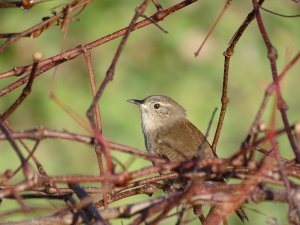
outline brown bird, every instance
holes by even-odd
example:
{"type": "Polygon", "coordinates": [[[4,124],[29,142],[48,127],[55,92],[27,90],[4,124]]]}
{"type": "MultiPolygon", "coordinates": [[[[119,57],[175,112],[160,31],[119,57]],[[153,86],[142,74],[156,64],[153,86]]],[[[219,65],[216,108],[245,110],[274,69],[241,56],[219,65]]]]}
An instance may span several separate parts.
{"type": "MultiPolygon", "coordinates": [[[[127,101],[138,105],[141,111],[142,117],[142,126],[146,148],[150,153],[172,161],[181,161],[190,160],[194,158],[201,159],[199,160],[206,159],[216,158],[217,156],[208,142],[206,138],[186,117],[185,109],[175,101],[169,97],[160,95],[152,95],[142,100],[130,99],[127,101]]],[[[236,210],[236,213],[243,222],[249,219],[242,208],[236,210]]],[[[182,187],[182,179],[180,182],[182,187]]]]}

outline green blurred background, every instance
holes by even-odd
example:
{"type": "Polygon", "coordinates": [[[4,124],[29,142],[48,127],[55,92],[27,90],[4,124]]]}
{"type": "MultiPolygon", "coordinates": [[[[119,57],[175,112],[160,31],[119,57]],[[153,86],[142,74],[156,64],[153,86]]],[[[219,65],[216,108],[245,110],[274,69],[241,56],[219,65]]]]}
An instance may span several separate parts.
{"type": "MultiPolygon", "coordinates": [[[[135,31],[130,36],[116,68],[114,80],[107,87],[100,102],[104,135],[112,140],[144,150],[144,145],[140,122],[140,113],[137,108],[125,101],[130,98],[140,99],[153,94],[162,94],[170,96],[186,108],[188,117],[200,130],[205,131],[215,106],[220,108],[223,68],[223,54],[230,40],[252,7],[251,1],[234,1],[228,9],[198,57],[194,58],[194,53],[209,30],[224,5],[224,1],[199,1],[171,15],[159,24],[169,32],[165,34],[153,25],[135,31]]],[[[272,80],[265,46],[255,21],[249,27],[237,45],[230,64],[229,93],[230,101],[217,152],[220,157],[228,157],[238,149],[250,126],[264,94],[264,89],[272,80]]],[[[90,42],[127,26],[133,15],[135,9],[141,1],[117,1],[103,0],[93,2],[77,17],[79,20],[69,23],[63,50],[69,49],[90,42]]],[[[87,134],[84,129],[48,97],[49,86],[55,70],[50,70],[37,78],[34,82],[31,94],[8,120],[16,131],[42,126],[49,128],[87,134]]],[[[36,154],[49,175],[79,174],[98,175],[98,168],[93,148],[87,145],[58,140],[45,140],[40,145],[36,154]]],[[[82,55],[57,67],[55,82],[55,94],[63,101],[85,119],[85,113],[92,99],[86,63],[82,55]]],[[[61,44],[64,35],[58,27],[53,27],[37,38],[24,38],[9,46],[0,56],[0,71],[4,72],[14,67],[31,64],[33,52],[41,51],[46,59],[61,52],[61,44]]],[[[299,18],[285,18],[262,12],[263,18],[269,35],[278,52],[278,70],[281,71],[286,63],[299,51],[300,39],[299,18]]],[[[51,15],[51,8],[63,2],[52,1],[36,6],[29,10],[11,9],[0,9],[0,33],[18,32],[28,28],[41,21],[42,17],[51,15]]],[[[289,107],[288,114],[291,124],[299,120],[299,83],[300,67],[299,63],[292,68],[282,83],[282,92],[289,107]]],[[[246,224],[266,224],[268,219],[267,215],[274,216],[280,224],[287,224],[287,205],[276,203],[264,203],[258,205],[248,204],[245,208],[251,221],[246,224]]],[[[102,80],[121,39],[117,39],[91,50],[93,66],[98,86],[102,80]]],[[[10,169],[15,169],[19,162],[14,152],[7,143],[0,142],[1,155],[0,160],[0,172],[10,169]]],[[[274,0],[263,4],[265,8],[288,15],[299,14],[300,6],[294,2],[274,0]]],[[[20,88],[1,98],[0,107],[1,113],[10,105],[21,92],[20,88]]],[[[279,145],[283,156],[289,159],[294,158],[286,137],[282,135],[279,139],[279,145]]],[[[8,200],[3,200],[0,211],[5,211],[20,207],[8,200]]],[[[272,114],[273,104],[272,99],[264,116],[264,121],[268,126],[272,114]]],[[[147,161],[135,161],[129,169],[130,171],[150,165],[147,161]]],[[[1,89],[18,78],[14,77],[0,80],[1,89]]],[[[129,160],[127,155],[116,152],[114,156],[126,164],[129,160]]],[[[212,141],[217,121],[216,116],[208,139],[212,141]]],[[[146,12],[147,16],[153,15],[155,7],[151,4],[146,12]]],[[[173,1],[160,1],[164,8],[173,5],[173,1]]],[[[240,224],[236,216],[232,216],[229,224],[240,224]]],[[[139,196],[129,201],[147,199],[147,196],[139,196]]],[[[25,214],[10,219],[26,218],[25,214]]],[[[282,127],[280,117],[277,126],[282,127]]],[[[32,202],[36,205],[42,205],[42,202],[32,202]]],[[[28,141],[28,145],[32,146],[33,142],[28,141]]],[[[22,178],[20,173],[16,180],[22,178]]]]}

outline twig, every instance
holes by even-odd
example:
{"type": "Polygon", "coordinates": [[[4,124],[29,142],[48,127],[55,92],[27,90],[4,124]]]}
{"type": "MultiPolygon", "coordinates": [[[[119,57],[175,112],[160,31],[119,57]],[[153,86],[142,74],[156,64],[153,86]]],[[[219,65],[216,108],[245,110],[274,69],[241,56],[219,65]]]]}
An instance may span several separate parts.
{"type": "MultiPolygon", "coordinates": [[[[108,35],[87,44],[80,46],[74,48],[49,58],[41,61],[37,70],[36,75],[37,76],[47,71],[60,64],[73,59],[83,53],[82,49],[90,50],[96,47],[119,37],[124,35],[128,29],[127,27],[108,35]]],[[[162,11],[160,11],[152,15],[149,19],[145,19],[141,21],[134,24],[131,31],[134,31],[145,26],[152,24],[152,21],[160,21],[179,10],[197,1],[198,0],[185,0],[173,6],[162,11]]],[[[26,65],[28,66],[16,67],[6,72],[0,73],[0,79],[11,76],[19,76],[23,74],[32,69],[32,65],[26,65]]],[[[27,74],[26,76],[18,80],[4,88],[0,90],[0,97],[5,95],[10,92],[27,82],[29,77],[27,74]]]]}
{"type": "MultiPolygon", "coordinates": [[[[229,46],[223,54],[225,58],[224,65],[223,85],[222,92],[221,102],[222,104],[221,108],[217,127],[215,132],[214,139],[212,145],[213,150],[216,151],[216,149],[220,135],[224,120],[228,103],[229,103],[229,100],[227,92],[228,88],[228,81],[229,71],[230,59],[234,52],[234,49],[239,40],[249,25],[253,20],[256,17],[253,9],[248,15],[242,24],[236,32],[232,38],[229,44],[229,46]]],[[[264,0],[260,0],[257,4],[262,5],[264,1],[264,0]]]]}
{"type": "Polygon", "coordinates": [[[64,26],[65,20],[65,16],[67,16],[66,12],[68,8],[69,13],[77,9],[85,6],[91,0],[83,0],[82,2],[79,0],[74,0],[74,1],[67,5],[65,9],[64,9],[59,13],[55,13],[52,17],[48,17],[44,18],[44,21],[24,31],[18,33],[2,34],[1,33],[0,38],[7,38],[7,40],[1,45],[0,49],[0,53],[4,51],[9,45],[10,44],[19,40],[20,38],[25,37],[38,37],[43,32],[50,27],[54,25],[62,19],[64,21],[60,24],[64,26]]]}
{"type": "MultiPolygon", "coordinates": [[[[38,127],[40,128],[28,130],[20,132],[11,132],[11,136],[15,139],[28,139],[38,141],[40,141],[44,139],[62,139],[71,141],[80,142],[87,144],[94,145],[95,141],[93,137],[88,136],[74,133],[66,131],[60,131],[48,129],[43,127],[38,127]]],[[[110,140],[104,137],[105,141],[108,142],[109,145],[112,149],[135,155],[151,161],[164,162],[166,161],[158,157],[144,152],[138,149],[133,148],[110,140]]],[[[0,134],[0,140],[6,140],[6,138],[4,134],[0,134]]]]}
{"type": "MultiPolygon", "coordinates": [[[[282,120],[284,124],[290,144],[294,152],[296,159],[296,161],[299,165],[300,161],[300,150],[298,149],[293,136],[292,135],[288,119],[286,112],[287,108],[283,99],[280,88],[278,80],[277,65],[276,66],[277,53],[270,40],[265,28],[259,9],[259,5],[257,4],[256,0],[252,0],[253,6],[255,13],[256,18],[259,29],[268,51],[268,56],[270,63],[272,74],[273,81],[275,85],[275,90],[277,103],[277,107],[281,114],[282,120]]],[[[291,189],[291,184],[286,175],[284,170],[280,165],[281,162],[279,160],[280,154],[278,150],[274,140],[271,139],[271,143],[275,149],[275,155],[277,160],[278,160],[280,172],[281,172],[281,177],[287,190],[289,194],[291,189]]],[[[294,203],[292,198],[290,194],[288,196],[290,211],[294,208],[294,203]]],[[[297,211],[300,219],[300,209],[298,207],[297,211]]]]}
{"type": "MultiPolygon", "coordinates": [[[[248,141],[250,137],[254,135],[254,134],[258,129],[259,123],[261,122],[261,118],[266,107],[267,103],[274,91],[276,87],[276,85],[273,80],[273,82],[270,84],[269,84],[265,90],[264,98],[263,99],[257,112],[253,122],[250,128],[247,136],[244,141],[243,140],[242,146],[246,146],[248,141]]],[[[281,73],[278,77],[278,81],[277,79],[278,84],[281,82],[287,73],[289,69],[293,66],[300,57],[300,52],[298,52],[294,58],[287,64],[286,65],[281,73]]],[[[294,129],[293,125],[292,127],[291,125],[291,129],[294,129]]]]}
{"type": "Polygon", "coordinates": [[[42,54],[40,52],[36,52],[33,56],[33,64],[32,68],[27,84],[24,88],[21,94],[16,100],[1,116],[4,122],[5,121],[9,115],[13,113],[17,108],[25,99],[29,94],[30,94],[34,78],[35,78],[37,68],[39,63],[42,58],[42,54]]]}
{"type": "Polygon", "coordinates": [[[5,124],[1,117],[0,118],[0,129],[5,136],[8,141],[14,150],[17,154],[20,160],[22,167],[23,173],[27,180],[30,180],[34,178],[35,177],[35,173],[31,166],[26,160],[18,146],[15,141],[11,136],[9,130],[7,129],[5,124]]]}
{"type": "Polygon", "coordinates": [[[291,18],[300,17],[300,14],[290,15],[286,15],[272,11],[267,9],[263,7],[260,7],[261,10],[262,8],[262,10],[275,15],[286,18],[291,18]]]}
{"type": "Polygon", "coordinates": [[[252,0],[255,12],[255,14],[259,29],[266,46],[268,50],[268,60],[269,58],[271,68],[273,81],[276,86],[275,88],[275,92],[277,96],[278,101],[278,105],[277,106],[279,111],[280,111],[283,123],[286,129],[288,138],[291,146],[294,152],[295,158],[296,156],[296,160],[300,165],[300,151],[297,146],[291,132],[289,123],[288,118],[286,113],[287,107],[281,94],[280,85],[279,87],[278,78],[277,67],[276,63],[277,55],[276,51],[271,42],[265,28],[261,15],[259,11],[259,6],[256,1],[257,0],[252,0]]]}
{"type": "MultiPolygon", "coordinates": [[[[84,49],[83,48],[85,58],[87,65],[90,78],[90,82],[93,95],[94,98],[96,95],[97,90],[96,89],[95,78],[92,66],[91,57],[91,56],[90,52],[84,49]]],[[[105,173],[102,156],[101,150],[99,146],[95,146],[95,151],[97,158],[99,170],[99,174],[101,175],[105,173]]],[[[98,102],[95,106],[95,112],[97,129],[98,129],[101,134],[102,132],[101,117],[100,110],[98,102]]],[[[105,203],[107,203],[107,196],[104,194],[105,203]]],[[[105,204],[106,209],[107,208],[107,204],[105,204]]],[[[106,184],[104,183],[103,185],[105,186],[106,184]]]]}
{"type": "MultiPolygon", "coordinates": [[[[108,173],[109,174],[113,173],[113,165],[111,159],[110,152],[106,143],[103,138],[102,133],[100,122],[100,118],[98,116],[98,128],[94,119],[94,113],[97,112],[98,102],[105,88],[109,81],[112,81],[116,65],[125,45],[125,43],[131,31],[134,24],[139,17],[143,13],[147,6],[148,1],[144,1],[141,5],[136,12],[129,25],[121,41],[110,66],[106,73],[106,75],[99,88],[97,91],[93,93],[94,97],[92,102],[86,113],[92,128],[93,133],[95,137],[99,144],[100,148],[104,154],[106,161],[106,168],[103,167],[99,165],[101,170],[102,168],[104,174],[108,173]]],[[[107,209],[107,197],[104,193],[104,205],[107,209]]],[[[88,57],[86,54],[86,60],[90,61],[88,57]]],[[[101,155],[98,159],[102,160],[101,155]]],[[[108,184],[104,183],[104,187],[108,184]]]]}
{"type": "MultiPolygon", "coordinates": [[[[122,39],[116,52],[109,68],[106,73],[105,77],[97,91],[90,106],[87,111],[86,115],[91,125],[93,133],[105,157],[106,167],[104,170],[104,174],[113,174],[113,166],[111,158],[111,154],[106,142],[104,140],[101,131],[98,130],[94,119],[94,113],[97,106],[99,100],[105,88],[110,81],[112,81],[115,72],[115,68],[122,52],[129,35],[132,30],[134,25],[137,20],[144,12],[150,0],[145,0],[137,9],[135,14],[132,19],[122,39]]],[[[107,197],[104,193],[104,206],[107,207],[107,197]]],[[[107,183],[104,183],[104,187],[108,185],[107,183]]]]}
{"type": "Polygon", "coordinates": [[[201,44],[200,45],[197,51],[194,53],[195,57],[197,57],[205,44],[209,37],[215,29],[217,25],[221,19],[227,9],[232,2],[232,0],[227,0],[222,10],[218,16],[216,20],[206,36],[205,37],[201,44]]]}
{"type": "MultiPolygon", "coordinates": [[[[89,223],[89,221],[93,221],[93,222],[102,224],[103,225],[108,225],[109,223],[102,218],[94,205],[90,202],[91,203],[87,203],[84,207],[80,208],[87,217],[88,221],[88,225],[89,223]]],[[[76,184],[72,184],[72,183],[67,185],[73,190],[80,200],[83,200],[89,197],[83,188],[79,185],[75,183],[76,184]]]]}

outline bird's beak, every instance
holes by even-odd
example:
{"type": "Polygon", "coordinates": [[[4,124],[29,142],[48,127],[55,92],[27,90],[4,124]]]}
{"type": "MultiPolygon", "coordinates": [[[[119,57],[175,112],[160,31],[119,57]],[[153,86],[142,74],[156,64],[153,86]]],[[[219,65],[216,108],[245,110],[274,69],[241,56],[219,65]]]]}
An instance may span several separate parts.
{"type": "Polygon", "coordinates": [[[126,100],[130,103],[137,104],[135,105],[140,105],[144,103],[144,100],[130,99],[126,100]]]}

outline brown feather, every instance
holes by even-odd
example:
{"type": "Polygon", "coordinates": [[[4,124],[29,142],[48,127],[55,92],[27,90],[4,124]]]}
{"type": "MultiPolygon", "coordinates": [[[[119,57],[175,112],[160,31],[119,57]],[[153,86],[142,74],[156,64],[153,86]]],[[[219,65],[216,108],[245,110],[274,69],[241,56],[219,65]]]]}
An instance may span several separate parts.
{"type": "Polygon", "coordinates": [[[191,122],[184,118],[181,119],[176,121],[176,122],[152,131],[151,133],[146,134],[147,143],[153,143],[152,145],[148,145],[149,149],[147,150],[150,152],[154,152],[158,155],[163,156],[172,161],[180,161],[189,160],[197,156],[201,159],[211,158],[215,157],[212,149],[205,137],[191,122]]]}

